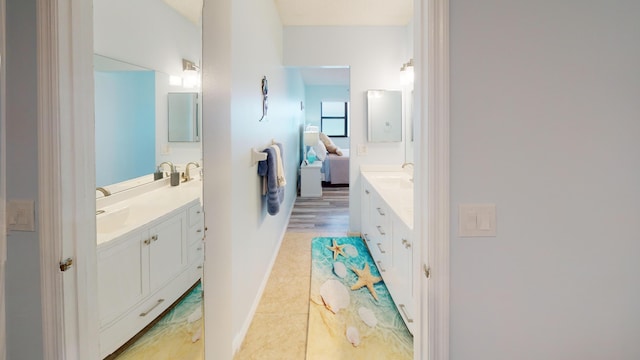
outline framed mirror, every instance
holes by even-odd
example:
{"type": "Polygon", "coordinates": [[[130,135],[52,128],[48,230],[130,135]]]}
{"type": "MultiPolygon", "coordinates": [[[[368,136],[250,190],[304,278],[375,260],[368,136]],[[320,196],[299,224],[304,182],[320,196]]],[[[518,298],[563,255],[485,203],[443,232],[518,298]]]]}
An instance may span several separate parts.
{"type": "Polygon", "coordinates": [[[198,110],[198,93],[192,92],[184,92],[180,93],[168,93],[168,142],[200,142],[198,110]]]}
{"type": "Polygon", "coordinates": [[[398,90],[368,90],[366,94],[367,100],[368,142],[402,142],[402,91],[398,90]]]}

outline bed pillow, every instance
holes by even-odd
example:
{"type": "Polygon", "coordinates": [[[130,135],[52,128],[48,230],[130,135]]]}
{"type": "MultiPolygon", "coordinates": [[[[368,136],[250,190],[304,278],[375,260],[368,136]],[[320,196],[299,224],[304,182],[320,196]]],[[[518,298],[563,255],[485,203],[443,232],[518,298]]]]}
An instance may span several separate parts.
{"type": "Polygon", "coordinates": [[[317,158],[319,161],[323,161],[326,159],[327,153],[327,149],[323,142],[322,141],[318,141],[318,142],[313,148],[316,153],[317,158]]]}
{"type": "Polygon", "coordinates": [[[325,134],[321,132],[320,132],[319,136],[321,141],[325,146],[327,150],[329,153],[333,153],[339,156],[342,156],[342,152],[339,147],[335,145],[331,139],[325,134]]]}

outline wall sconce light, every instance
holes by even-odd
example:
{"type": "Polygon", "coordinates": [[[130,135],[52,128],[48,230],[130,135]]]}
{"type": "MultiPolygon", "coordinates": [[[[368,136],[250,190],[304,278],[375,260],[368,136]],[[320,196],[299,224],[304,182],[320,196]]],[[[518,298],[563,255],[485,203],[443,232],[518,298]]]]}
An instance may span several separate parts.
{"type": "Polygon", "coordinates": [[[183,83],[183,87],[188,88],[196,88],[200,86],[200,81],[199,72],[200,68],[193,62],[182,58],[183,70],[184,74],[183,83]]]}
{"type": "Polygon", "coordinates": [[[401,72],[400,77],[401,75],[401,83],[404,85],[413,84],[414,80],[414,65],[413,58],[411,58],[408,62],[403,64],[400,70],[401,72]]]}

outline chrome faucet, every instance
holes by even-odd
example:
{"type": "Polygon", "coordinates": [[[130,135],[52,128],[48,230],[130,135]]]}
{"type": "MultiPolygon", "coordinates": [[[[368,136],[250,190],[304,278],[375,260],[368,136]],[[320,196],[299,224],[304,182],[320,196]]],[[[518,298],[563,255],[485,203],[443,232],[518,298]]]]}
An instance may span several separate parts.
{"type": "Polygon", "coordinates": [[[102,187],[98,187],[97,186],[96,191],[100,191],[105,197],[111,195],[111,193],[106,189],[102,187]]]}
{"type": "Polygon", "coordinates": [[[168,165],[170,169],[170,173],[176,172],[175,171],[175,167],[172,162],[168,161],[165,161],[158,165],[158,167],[159,169],[163,167],[163,165],[168,165]]]}
{"type": "Polygon", "coordinates": [[[201,166],[196,162],[188,162],[185,167],[184,180],[185,182],[191,180],[190,173],[190,165],[194,165],[197,169],[198,168],[201,166]]]}

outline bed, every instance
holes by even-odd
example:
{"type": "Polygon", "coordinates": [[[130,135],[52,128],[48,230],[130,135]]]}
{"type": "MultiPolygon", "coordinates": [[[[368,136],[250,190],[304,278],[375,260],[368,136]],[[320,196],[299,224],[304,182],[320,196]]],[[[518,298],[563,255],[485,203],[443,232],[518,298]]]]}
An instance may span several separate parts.
{"type": "Polygon", "coordinates": [[[323,162],[321,169],[322,181],[335,185],[349,185],[349,149],[341,149],[343,155],[339,156],[330,152],[323,162]]]}

